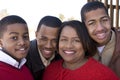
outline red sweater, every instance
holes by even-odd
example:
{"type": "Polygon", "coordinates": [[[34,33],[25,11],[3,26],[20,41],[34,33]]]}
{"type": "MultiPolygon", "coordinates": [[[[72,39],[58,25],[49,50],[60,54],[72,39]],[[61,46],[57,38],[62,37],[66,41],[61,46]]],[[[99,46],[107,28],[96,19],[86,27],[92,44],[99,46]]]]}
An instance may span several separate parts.
{"type": "Polygon", "coordinates": [[[33,78],[30,72],[25,65],[20,68],[22,69],[18,69],[8,64],[1,62],[0,63],[0,80],[33,80],[33,78]]]}
{"type": "Polygon", "coordinates": [[[75,70],[71,70],[63,68],[62,65],[63,61],[61,60],[51,63],[46,69],[43,76],[43,80],[119,80],[117,76],[108,68],[95,60],[92,58],[90,58],[83,66],[75,70]]]}

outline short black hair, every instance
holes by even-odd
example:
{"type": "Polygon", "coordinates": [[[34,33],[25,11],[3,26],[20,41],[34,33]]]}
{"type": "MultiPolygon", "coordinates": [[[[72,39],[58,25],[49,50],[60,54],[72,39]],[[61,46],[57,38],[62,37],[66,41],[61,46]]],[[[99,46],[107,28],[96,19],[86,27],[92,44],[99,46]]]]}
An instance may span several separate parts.
{"type": "Polygon", "coordinates": [[[46,25],[47,26],[55,28],[58,27],[59,28],[60,27],[62,23],[60,19],[56,17],[52,16],[46,16],[42,18],[39,23],[37,29],[38,32],[42,24],[46,25]]]}
{"type": "Polygon", "coordinates": [[[94,55],[97,51],[97,50],[96,46],[91,38],[90,38],[88,33],[86,27],[84,27],[85,25],[79,21],[77,20],[70,20],[72,21],[67,21],[63,22],[61,26],[58,34],[57,46],[58,52],[59,50],[59,41],[61,33],[64,27],[69,26],[75,30],[83,46],[83,48],[85,51],[85,57],[90,57],[94,55]]]}
{"type": "Polygon", "coordinates": [[[81,10],[81,18],[83,23],[85,20],[85,13],[89,12],[90,11],[95,10],[99,8],[100,8],[104,9],[107,15],[108,15],[108,11],[104,4],[102,2],[98,1],[91,1],[93,2],[89,2],[84,5],[81,10]]]}
{"type": "Polygon", "coordinates": [[[6,29],[8,25],[18,23],[27,24],[25,20],[19,16],[15,15],[11,15],[7,16],[1,19],[0,22],[0,37],[2,37],[4,32],[6,29]]]}

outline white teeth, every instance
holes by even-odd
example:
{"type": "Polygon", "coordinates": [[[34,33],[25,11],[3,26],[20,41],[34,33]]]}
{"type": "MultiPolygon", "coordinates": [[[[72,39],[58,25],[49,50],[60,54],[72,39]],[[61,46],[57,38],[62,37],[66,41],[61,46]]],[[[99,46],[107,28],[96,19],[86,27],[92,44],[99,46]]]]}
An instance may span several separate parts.
{"type": "Polygon", "coordinates": [[[20,48],[22,49],[18,49],[21,50],[25,50],[25,48],[20,48]]]}
{"type": "Polygon", "coordinates": [[[47,53],[52,52],[50,51],[44,51],[47,53]]]}
{"type": "Polygon", "coordinates": [[[45,50],[43,51],[47,54],[50,54],[51,52],[52,51],[45,50]]]}
{"type": "Polygon", "coordinates": [[[73,54],[75,52],[71,51],[63,51],[67,54],[73,54]]]}
{"type": "Polygon", "coordinates": [[[100,39],[104,39],[105,37],[105,33],[100,33],[102,34],[96,34],[97,38],[100,39]]]}

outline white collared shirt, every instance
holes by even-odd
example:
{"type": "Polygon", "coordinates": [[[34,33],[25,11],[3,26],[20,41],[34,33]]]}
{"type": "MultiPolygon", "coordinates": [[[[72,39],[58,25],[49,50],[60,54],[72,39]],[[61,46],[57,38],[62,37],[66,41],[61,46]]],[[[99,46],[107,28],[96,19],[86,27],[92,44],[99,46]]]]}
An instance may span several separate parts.
{"type": "Polygon", "coordinates": [[[48,59],[48,60],[43,57],[40,50],[38,48],[39,54],[44,65],[46,67],[49,65],[54,58],[55,56],[55,55],[54,53],[50,59],[48,59]]]}
{"type": "Polygon", "coordinates": [[[103,50],[105,46],[106,45],[98,47],[97,48],[99,52],[99,55],[101,55],[103,50]]]}
{"type": "Polygon", "coordinates": [[[0,50],[0,61],[8,64],[14,67],[19,69],[26,63],[26,59],[25,58],[21,59],[20,63],[16,60],[4,52],[0,50]]]}
{"type": "Polygon", "coordinates": [[[99,53],[98,57],[100,57],[97,59],[100,59],[101,56],[101,60],[102,64],[106,65],[107,66],[108,66],[110,62],[113,55],[113,54],[115,47],[115,40],[116,42],[115,37],[115,32],[114,31],[110,31],[112,32],[111,38],[108,43],[104,46],[98,47],[99,53]]]}

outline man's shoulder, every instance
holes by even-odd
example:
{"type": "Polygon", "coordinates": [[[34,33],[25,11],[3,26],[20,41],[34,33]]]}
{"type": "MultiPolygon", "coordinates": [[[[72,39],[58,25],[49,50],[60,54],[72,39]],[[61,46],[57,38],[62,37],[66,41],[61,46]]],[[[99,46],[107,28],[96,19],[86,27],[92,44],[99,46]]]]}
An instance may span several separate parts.
{"type": "Polygon", "coordinates": [[[112,31],[114,31],[116,39],[119,39],[120,37],[120,29],[112,28],[112,31]]]}
{"type": "Polygon", "coordinates": [[[33,53],[39,53],[38,50],[37,46],[37,42],[36,39],[31,41],[30,42],[30,47],[28,53],[28,55],[31,54],[33,55],[33,53]]]}
{"type": "Polygon", "coordinates": [[[35,39],[30,41],[30,45],[32,45],[37,43],[37,40],[35,39]]]}
{"type": "Polygon", "coordinates": [[[115,32],[115,36],[116,40],[115,39],[116,44],[115,42],[115,48],[114,52],[117,53],[119,53],[120,56],[120,47],[119,49],[120,45],[120,29],[114,29],[113,31],[115,32]]]}
{"type": "Polygon", "coordinates": [[[30,41],[30,49],[34,49],[37,48],[37,42],[35,38],[34,40],[30,41]]]}

